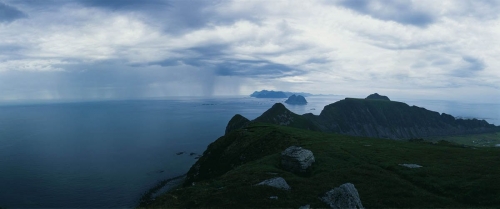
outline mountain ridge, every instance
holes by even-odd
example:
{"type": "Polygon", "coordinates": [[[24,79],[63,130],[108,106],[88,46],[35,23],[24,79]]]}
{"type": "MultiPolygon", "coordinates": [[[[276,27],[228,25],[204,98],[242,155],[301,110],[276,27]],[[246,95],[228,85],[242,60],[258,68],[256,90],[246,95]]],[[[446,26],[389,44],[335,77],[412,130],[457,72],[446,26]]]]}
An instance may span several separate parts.
{"type": "Polygon", "coordinates": [[[395,139],[406,139],[439,136],[448,136],[464,134],[470,134],[485,133],[499,131],[500,127],[490,124],[483,120],[471,119],[457,119],[448,114],[431,111],[421,107],[411,106],[405,103],[396,101],[390,101],[388,97],[382,96],[381,98],[367,99],[347,98],[325,106],[319,115],[308,114],[298,115],[288,110],[284,105],[277,103],[263,114],[254,120],[254,122],[265,122],[274,124],[319,131],[359,136],[395,139]]]}

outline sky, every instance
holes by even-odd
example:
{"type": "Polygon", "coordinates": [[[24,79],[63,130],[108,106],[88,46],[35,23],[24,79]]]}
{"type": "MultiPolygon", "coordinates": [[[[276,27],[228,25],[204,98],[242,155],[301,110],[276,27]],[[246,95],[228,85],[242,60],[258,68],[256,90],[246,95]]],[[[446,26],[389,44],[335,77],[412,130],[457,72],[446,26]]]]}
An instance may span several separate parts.
{"type": "Polygon", "coordinates": [[[498,102],[500,93],[500,1],[462,0],[317,0],[303,1],[217,0],[213,1],[185,0],[0,0],[0,101],[45,100],[88,100],[191,96],[248,95],[254,91],[263,89],[355,96],[364,96],[376,92],[387,96],[461,101],[498,102]]]}

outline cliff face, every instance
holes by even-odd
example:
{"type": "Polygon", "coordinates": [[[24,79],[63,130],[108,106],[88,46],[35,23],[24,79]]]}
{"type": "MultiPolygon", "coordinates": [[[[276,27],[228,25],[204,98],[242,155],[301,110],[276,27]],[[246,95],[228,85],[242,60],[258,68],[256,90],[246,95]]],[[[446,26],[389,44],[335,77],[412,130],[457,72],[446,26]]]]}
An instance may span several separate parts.
{"type": "Polygon", "coordinates": [[[384,99],[359,99],[348,98],[326,106],[318,116],[311,114],[298,115],[289,111],[284,105],[277,103],[270,109],[253,121],[258,122],[263,122],[305,129],[344,134],[355,136],[360,136],[395,139],[400,139],[421,138],[425,137],[483,133],[500,131],[500,127],[490,124],[483,120],[471,119],[456,119],[452,116],[444,113],[440,114],[420,107],[410,106],[404,103],[392,101],[384,99]]]}

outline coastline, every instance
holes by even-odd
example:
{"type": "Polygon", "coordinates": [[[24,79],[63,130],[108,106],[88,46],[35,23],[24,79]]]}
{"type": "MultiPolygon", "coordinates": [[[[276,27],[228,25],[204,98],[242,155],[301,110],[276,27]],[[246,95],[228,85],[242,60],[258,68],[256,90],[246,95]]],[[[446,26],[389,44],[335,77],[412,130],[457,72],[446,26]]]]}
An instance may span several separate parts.
{"type": "Polygon", "coordinates": [[[173,189],[181,185],[184,181],[187,175],[188,174],[184,174],[182,175],[167,179],[161,181],[144,193],[141,197],[139,201],[139,205],[138,206],[139,208],[146,207],[160,195],[173,189]]]}

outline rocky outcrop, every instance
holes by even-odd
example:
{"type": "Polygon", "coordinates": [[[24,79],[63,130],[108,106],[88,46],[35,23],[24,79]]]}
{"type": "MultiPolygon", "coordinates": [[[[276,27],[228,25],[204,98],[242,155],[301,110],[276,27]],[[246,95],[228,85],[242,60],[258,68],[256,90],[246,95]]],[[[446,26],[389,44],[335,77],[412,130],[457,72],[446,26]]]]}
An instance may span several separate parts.
{"type": "Polygon", "coordinates": [[[287,109],[284,105],[280,103],[276,103],[268,110],[254,120],[254,122],[260,122],[269,123],[298,128],[317,131],[320,131],[319,127],[318,127],[310,120],[306,118],[296,114],[287,109]]]}
{"type": "Polygon", "coordinates": [[[287,183],[284,178],[280,177],[276,177],[276,178],[269,179],[261,182],[255,185],[264,185],[273,187],[284,190],[290,190],[291,188],[287,183]]]}
{"type": "Polygon", "coordinates": [[[232,131],[235,130],[239,129],[247,125],[247,124],[251,121],[246,118],[240,115],[241,114],[236,114],[236,115],[232,117],[230,121],[228,123],[225,130],[225,134],[227,134],[232,131]]]}
{"type": "Polygon", "coordinates": [[[339,209],[349,208],[351,209],[356,208],[360,209],[363,208],[358,192],[352,183],[345,183],[340,186],[333,189],[329,191],[322,197],[321,196],[321,200],[327,204],[332,208],[339,209]]]}
{"type": "Polygon", "coordinates": [[[295,146],[291,146],[281,153],[281,165],[283,169],[294,173],[303,173],[307,172],[308,168],[315,162],[315,159],[312,151],[295,146]]]}
{"type": "Polygon", "coordinates": [[[299,95],[295,95],[295,94],[291,96],[285,101],[285,103],[295,105],[306,105],[307,103],[306,99],[303,96],[299,95]]]}
{"type": "Polygon", "coordinates": [[[365,98],[366,99],[380,100],[391,101],[387,96],[380,95],[377,93],[373,93],[375,94],[372,94],[365,98]]]}

